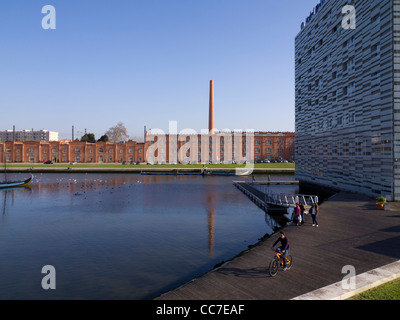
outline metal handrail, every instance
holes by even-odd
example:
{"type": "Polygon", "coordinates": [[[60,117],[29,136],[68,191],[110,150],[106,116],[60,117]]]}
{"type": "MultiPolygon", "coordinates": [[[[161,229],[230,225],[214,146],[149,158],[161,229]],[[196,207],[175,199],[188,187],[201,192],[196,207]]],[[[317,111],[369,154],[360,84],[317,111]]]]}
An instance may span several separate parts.
{"type": "Polygon", "coordinates": [[[260,190],[259,188],[254,188],[262,194],[261,198],[245,188],[245,187],[238,183],[234,183],[242,192],[246,193],[252,193],[252,196],[258,199],[258,201],[263,202],[266,204],[272,204],[281,206],[289,208],[294,207],[297,203],[301,203],[306,206],[310,206],[315,203],[318,203],[318,196],[314,195],[308,195],[300,194],[296,195],[290,194],[266,192],[266,189],[260,190]]]}

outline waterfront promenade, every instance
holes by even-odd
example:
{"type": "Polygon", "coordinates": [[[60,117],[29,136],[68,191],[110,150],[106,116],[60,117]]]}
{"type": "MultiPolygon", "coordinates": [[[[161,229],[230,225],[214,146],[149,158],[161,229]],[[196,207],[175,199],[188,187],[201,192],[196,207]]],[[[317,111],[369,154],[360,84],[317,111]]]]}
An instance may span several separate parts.
{"type": "MultiPolygon", "coordinates": [[[[60,166],[56,165],[38,165],[32,166],[27,165],[23,166],[7,166],[7,172],[20,173],[33,173],[31,174],[40,173],[128,173],[139,174],[143,172],[162,173],[201,173],[203,170],[201,166],[194,167],[181,165],[176,167],[166,165],[165,167],[161,166],[143,165],[136,166],[126,165],[82,165],[84,166],[76,165],[64,165],[60,166]]],[[[262,174],[279,175],[284,174],[293,175],[295,171],[295,168],[275,166],[277,167],[257,167],[253,169],[252,174],[262,174]]],[[[228,167],[218,166],[216,167],[206,167],[207,172],[234,173],[236,168],[232,167],[228,167]]]]}
{"type": "MultiPolygon", "coordinates": [[[[390,203],[391,210],[380,211],[375,208],[374,199],[356,194],[342,192],[335,195],[321,204],[318,219],[319,227],[312,227],[310,215],[306,215],[304,226],[286,226],[285,232],[290,241],[291,253],[293,257],[293,268],[285,272],[281,271],[276,277],[270,277],[267,272],[269,262],[274,254],[271,248],[278,235],[273,236],[244,254],[214,270],[182,286],[155,298],[157,300],[269,300],[312,299],[329,299],[338,297],[327,295],[328,286],[339,283],[347,274],[341,273],[344,266],[354,266],[357,275],[365,275],[365,273],[380,267],[392,264],[385,272],[390,278],[400,274],[399,262],[400,258],[400,203],[390,203]]],[[[362,281],[356,281],[356,289],[370,280],[365,276],[362,281]]],[[[368,273],[377,276],[378,271],[368,273]]]]}

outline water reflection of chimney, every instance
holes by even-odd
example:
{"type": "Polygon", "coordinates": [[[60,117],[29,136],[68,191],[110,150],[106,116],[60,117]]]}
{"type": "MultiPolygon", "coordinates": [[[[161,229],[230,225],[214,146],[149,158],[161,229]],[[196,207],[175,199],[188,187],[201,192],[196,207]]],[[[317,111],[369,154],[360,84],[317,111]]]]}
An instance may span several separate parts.
{"type": "Polygon", "coordinates": [[[208,243],[209,253],[211,256],[213,252],[214,242],[214,230],[215,224],[214,226],[215,220],[215,215],[214,194],[210,193],[209,193],[207,197],[208,202],[207,200],[208,224],[208,243]]]}

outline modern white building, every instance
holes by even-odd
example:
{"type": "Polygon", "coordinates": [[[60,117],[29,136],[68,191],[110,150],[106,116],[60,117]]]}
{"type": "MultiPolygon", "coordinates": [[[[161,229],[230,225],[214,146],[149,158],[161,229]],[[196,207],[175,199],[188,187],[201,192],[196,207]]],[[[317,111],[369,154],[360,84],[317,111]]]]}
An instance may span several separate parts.
{"type": "Polygon", "coordinates": [[[36,131],[32,130],[24,130],[20,131],[8,130],[0,131],[0,142],[13,141],[17,142],[26,141],[39,141],[43,142],[58,141],[59,139],[59,133],[57,132],[46,130],[40,130],[36,131]]]}
{"type": "Polygon", "coordinates": [[[321,1],[301,26],[301,30],[295,39],[296,125],[296,178],[306,184],[314,184],[362,193],[373,196],[382,195],[396,201],[400,200],[400,0],[328,0],[321,1]]]}

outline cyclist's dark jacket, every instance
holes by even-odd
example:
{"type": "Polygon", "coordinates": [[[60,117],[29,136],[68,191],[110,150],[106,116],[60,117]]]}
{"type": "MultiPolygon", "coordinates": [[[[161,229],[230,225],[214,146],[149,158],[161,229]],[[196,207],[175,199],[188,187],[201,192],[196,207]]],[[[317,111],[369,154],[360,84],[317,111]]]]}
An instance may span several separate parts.
{"type": "Polygon", "coordinates": [[[273,247],[279,242],[281,242],[281,249],[286,251],[287,250],[289,249],[289,241],[287,237],[283,238],[283,240],[280,236],[275,243],[274,242],[273,247]]]}

